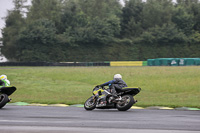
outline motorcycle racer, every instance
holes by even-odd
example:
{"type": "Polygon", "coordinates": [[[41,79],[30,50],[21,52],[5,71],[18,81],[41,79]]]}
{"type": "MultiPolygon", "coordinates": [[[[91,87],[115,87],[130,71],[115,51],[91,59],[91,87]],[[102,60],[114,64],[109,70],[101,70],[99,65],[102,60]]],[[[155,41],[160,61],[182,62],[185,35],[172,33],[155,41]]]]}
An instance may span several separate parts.
{"type": "Polygon", "coordinates": [[[116,98],[118,97],[117,94],[116,90],[119,90],[125,87],[128,87],[126,83],[124,83],[126,82],[122,80],[122,76],[119,74],[115,74],[113,78],[113,80],[107,82],[100,85],[98,86],[102,87],[105,86],[109,86],[109,88],[111,89],[111,93],[115,99],[116,98]]]}
{"type": "Polygon", "coordinates": [[[9,86],[10,86],[10,81],[8,80],[6,75],[1,75],[0,78],[0,87],[6,86],[4,87],[9,86]]]}

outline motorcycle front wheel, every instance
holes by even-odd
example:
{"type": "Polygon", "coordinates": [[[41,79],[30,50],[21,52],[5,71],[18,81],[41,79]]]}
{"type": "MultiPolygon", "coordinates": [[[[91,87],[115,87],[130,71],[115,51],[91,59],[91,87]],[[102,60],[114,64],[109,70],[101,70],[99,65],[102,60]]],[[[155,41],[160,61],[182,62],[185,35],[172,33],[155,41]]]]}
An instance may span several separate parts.
{"type": "Polygon", "coordinates": [[[9,101],[8,97],[9,96],[5,94],[1,94],[0,97],[0,109],[5,106],[8,101],[9,101]]]}
{"type": "Polygon", "coordinates": [[[135,103],[134,100],[133,96],[131,95],[125,95],[121,97],[123,99],[117,103],[116,106],[119,111],[126,111],[131,108],[134,103],[135,103]]]}
{"type": "Polygon", "coordinates": [[[95,100],[93,96],[89,98],[88,98],[85,103],[84,106],[85,109],[87,110],[91,110],[95,109],[96,105],[96,98],[95,100]]]}

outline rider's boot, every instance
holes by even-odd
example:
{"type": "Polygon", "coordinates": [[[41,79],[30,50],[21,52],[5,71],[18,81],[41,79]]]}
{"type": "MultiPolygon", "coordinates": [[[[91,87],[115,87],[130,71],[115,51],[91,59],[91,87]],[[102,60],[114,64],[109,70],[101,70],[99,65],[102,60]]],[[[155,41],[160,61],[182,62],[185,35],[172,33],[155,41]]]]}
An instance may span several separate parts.
{"type": "Polygon", "coordinates": [[[8,102],[9,102],[13,99],[10,98],[8,98],[8,102]]]}

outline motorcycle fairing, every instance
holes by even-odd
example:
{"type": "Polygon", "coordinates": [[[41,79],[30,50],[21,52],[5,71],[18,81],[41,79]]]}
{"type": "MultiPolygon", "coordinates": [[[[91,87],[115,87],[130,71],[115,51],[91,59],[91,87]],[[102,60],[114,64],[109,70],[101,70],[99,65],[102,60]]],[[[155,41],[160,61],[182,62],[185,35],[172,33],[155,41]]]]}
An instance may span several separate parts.
{"type": "Polygon", "coordinates": [[[9,96],[14,92],[16,91],[16,87],[12,86],[8,86],[10,87],[1,87],[0,89],[0,93],[7,94],[9,96]]]}

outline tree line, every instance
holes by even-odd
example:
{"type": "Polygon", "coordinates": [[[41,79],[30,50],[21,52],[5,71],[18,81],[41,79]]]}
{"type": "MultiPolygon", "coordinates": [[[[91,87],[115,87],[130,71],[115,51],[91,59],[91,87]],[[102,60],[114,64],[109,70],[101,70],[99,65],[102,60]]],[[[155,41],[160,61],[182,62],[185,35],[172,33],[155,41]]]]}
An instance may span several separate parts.
{"type": "Polygon", "coordinates": [[[11,61],[39,61],[56,62],[79,61],[105,61],[146,60],[152,58],[179,58],[200,57],[200,2],[197,0],[179,0],[175,3],[171,0],[146,0],[145,2],[142,0],[124,0],[125,5],[122,5],[119,0],[32,0],[31,6],[25,6],[26,0],[13,0],[14,5],[14,9],[9,11],[5,19],[6,26],[2,30],[3,37],[1,39],[3,43],[2,53],[11,61]]]}

